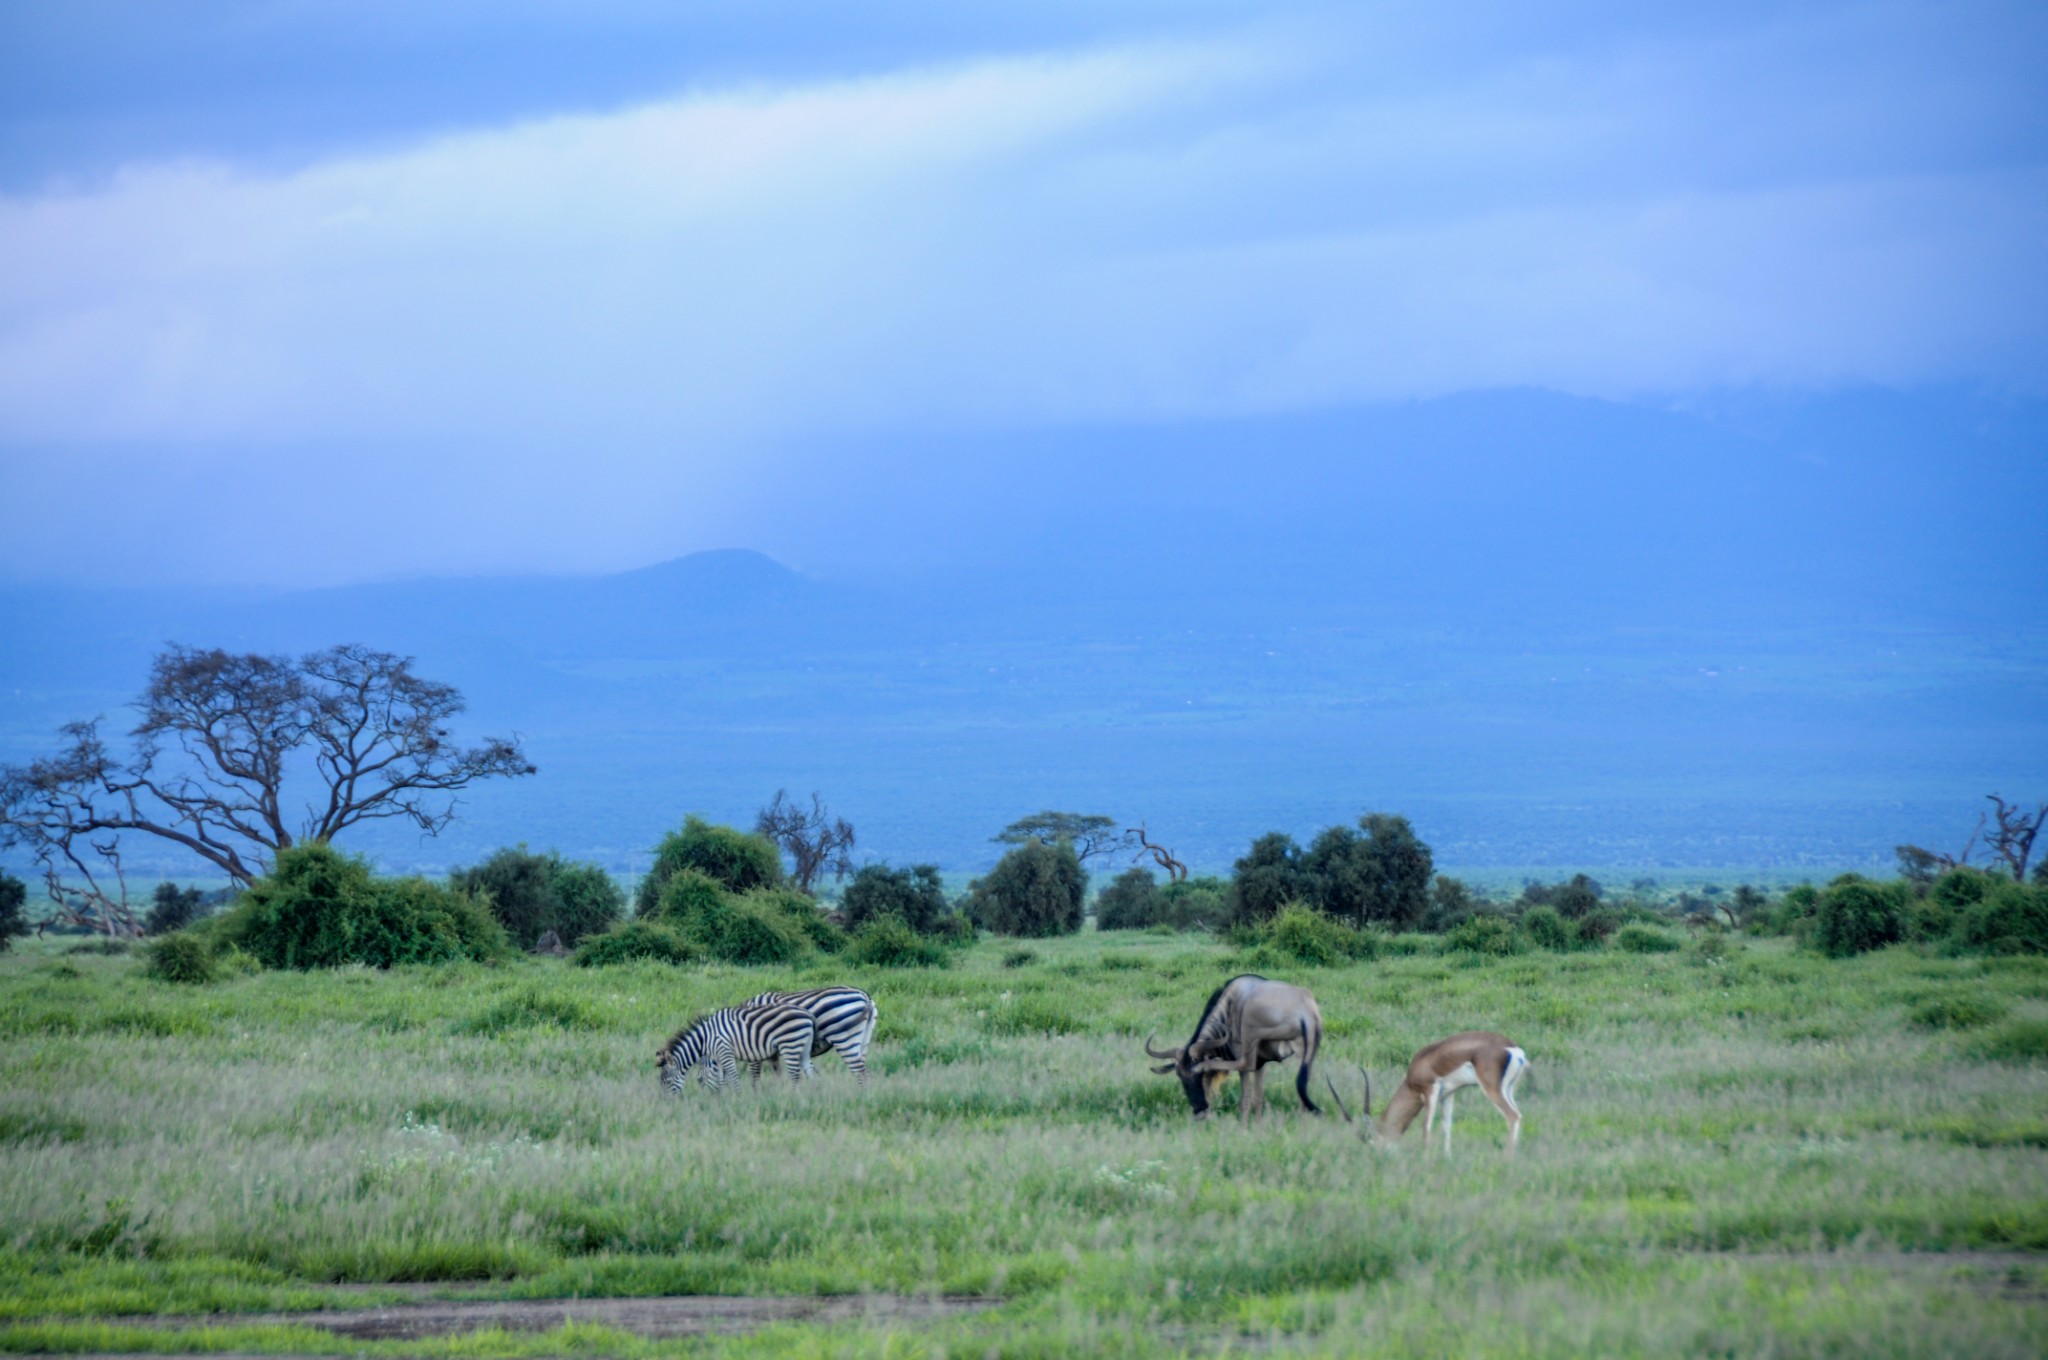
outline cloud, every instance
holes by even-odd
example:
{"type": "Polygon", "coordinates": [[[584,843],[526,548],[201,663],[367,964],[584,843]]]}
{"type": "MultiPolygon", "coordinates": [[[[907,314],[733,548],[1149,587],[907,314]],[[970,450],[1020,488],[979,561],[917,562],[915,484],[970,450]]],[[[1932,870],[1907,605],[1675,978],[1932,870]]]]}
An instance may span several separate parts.
{"type": "Polygon", "coordinates": [[[251,468],[286,492],[332,472],[311,449],[349,448],[363,482],[386,476],[484,489],[523,523],[542,524],[566,497],[601,506],[620,541],[656,538],[680,498],[700,522],[768,449],[854,431],[941,425],[971,428],[1282,410],[1516,384],[1627,399],[1729,384],[1819,385],[1960,379],[2032,388],[2048,368],[2048,290],[2038,246],[2048,225],[2048,120],[2034,75],[2045,26],[2005,7],[1748,10],[1660,25],[1619,15],[1546,29],[1507,7],[1489,38],[1422,7],[912,68],[857,79],[705,88],[611,112],[551,115],[278,170],[190,160],[135,164],[100,186],[0,198],[0,485],[50,495],[71,466],[230,481],[251,468]]]}

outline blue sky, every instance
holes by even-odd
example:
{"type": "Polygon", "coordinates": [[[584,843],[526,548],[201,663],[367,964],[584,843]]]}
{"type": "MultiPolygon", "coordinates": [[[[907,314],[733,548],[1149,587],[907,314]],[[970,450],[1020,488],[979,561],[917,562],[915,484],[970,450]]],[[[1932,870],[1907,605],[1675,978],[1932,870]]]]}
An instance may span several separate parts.
{"type": "Polygon", "coordinates": [[[1947,387],[2040,397],[2048,361],[2048,10],[2024,4],[1350,5],[323,4],[5,3],[0,14],[0,499],[16,510],[0,543],[0,578],[320,584],[424,572],[611,571],[718,545],[766,543],[814,463],[855,461],[894,437],[953,436],[1275,415],[1515,386],[1686,409],[1738,394],[1947,387]]]}

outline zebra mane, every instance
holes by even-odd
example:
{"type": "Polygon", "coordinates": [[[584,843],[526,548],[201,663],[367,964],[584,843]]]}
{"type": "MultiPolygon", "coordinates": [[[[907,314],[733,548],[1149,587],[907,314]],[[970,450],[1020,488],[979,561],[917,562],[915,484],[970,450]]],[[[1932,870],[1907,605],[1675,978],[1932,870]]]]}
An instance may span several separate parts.
{"type": "Polygon", "coordinates": [[[710,1013],[692,1019],[674,1033],[661,1047],[659,1052],[664,1061],[672,1054],[681,1041],[711,1018],[710,1013]]]}

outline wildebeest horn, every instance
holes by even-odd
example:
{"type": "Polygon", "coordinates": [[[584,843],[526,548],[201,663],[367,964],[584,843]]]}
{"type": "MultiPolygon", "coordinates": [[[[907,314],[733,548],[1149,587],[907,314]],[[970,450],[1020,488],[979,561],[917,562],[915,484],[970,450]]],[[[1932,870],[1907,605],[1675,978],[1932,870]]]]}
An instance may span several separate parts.
{"type": "Polygon", "coordinates": [[[1333,1080],[1326,1073],[1326,1083],[1336,1104],[1347,1123],[1355,1122],[1349,1111],[1345,1106],[1333,1080]]]}
{"type": "Polygon", "coordinates": [[[1154,1048],[1153,1044],[1156,1034],[1148,1036],[1145,1046],[1145,1050],[1148,1056],[1158,1059],[1178,1060],[1181,1056],[1182,1050],[1159,1050],[1154,1048]]]}

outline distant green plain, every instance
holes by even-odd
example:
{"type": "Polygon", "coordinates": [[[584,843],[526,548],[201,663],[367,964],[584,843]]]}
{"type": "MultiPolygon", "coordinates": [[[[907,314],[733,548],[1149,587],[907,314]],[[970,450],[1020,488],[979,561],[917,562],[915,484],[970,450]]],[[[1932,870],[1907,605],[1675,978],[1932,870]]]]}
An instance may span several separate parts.
{"type": "Polygon", "coordinates": [[[146,981],[135,958],[66,954],[58,941],[26,941],[0,960],[0,1350],[151,1350],[495,1356],[543,1354],[1166,1355],[1234,1349],[1405,1356],[2039,1356],[2048,1320],[2048,960],[1939,958],[1899,949],[1838,963],[1752,940],[1723,960],[1695,950],[1476,958],[1422,952],[1287,975],[1315,990],[1329,1026],[1323,1067],[1356,1106],[1363,1064],[1383,1098],[1414,1047],[1461,1028],[1501,1028],[1531,1053],[1521,1156],[1505,1158],[1502,1122],[1474,1093],[1463,1097],[1453,1157],[1425,1155],[1419,1127],[1395,1153],[1374,1153],[1340,1120],[1303,1117],[1287,1081],[1269,1081],[1277,1108],[1255,1124],[1190,1121],[1176,1083],[1147,1071],[1143,1040],[1182,1041],[1209,990],[1239,968],[1230,947],[1203,938],[1095,933],[1049,943],[984,939],[947,971],[577,968],[562,963],[249,976],[198,989],[146,981]],[[376,1303],[409,1281],[470,1297],[934,1292],[998,1297],[996,1308],[929,1324],[781,1325],[745,1336],[655,1342],[597,1326],[368,1345],[241,1315],[376,1303]],[[828,979],[867,985],[880,1002],[877,1077],[863,1093],[832,1057],[804,1087],[662,1098],[650,1061],[656,1043],[694,1012],[777,985],[828,979]],[[215,1314],[202,1331],[141,1326],[148,1314],[215,1314]]]}

